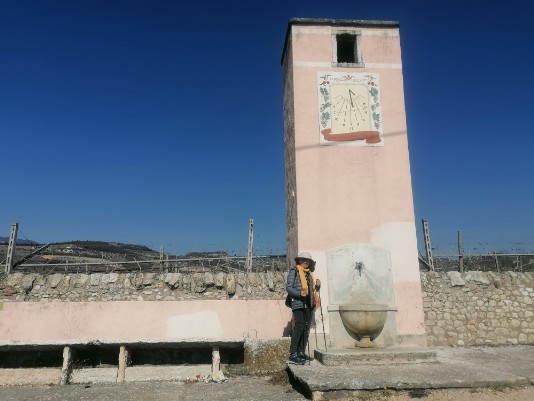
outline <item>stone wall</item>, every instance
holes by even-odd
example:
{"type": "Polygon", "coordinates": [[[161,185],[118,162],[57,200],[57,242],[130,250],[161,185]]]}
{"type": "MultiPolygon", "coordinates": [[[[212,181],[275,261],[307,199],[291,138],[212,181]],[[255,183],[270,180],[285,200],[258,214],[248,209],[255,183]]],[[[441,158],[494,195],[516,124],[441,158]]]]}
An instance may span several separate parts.
{"type": "MultiPolygon", "coordinates": [[[[473,271],[462,274],[455,272],[421,272],[427,341],[429,346],[447,345],[452,346],[516,344],[534,344],[534,273],[497,272],[481,272],[473,271]]],[[[133,273],[55,274],[47,275],[15,273],[7,276],[0,273],[0,302],[93,301],[158,301],[217,300],[282,300],[286,294],[285,289],[286,273],[217,273],[204,272],[200,273],[133,273]]]]}
{"type": "Polygon", "coordinates": [[[454,346],[520,344],[534,344],[534,273],[492,272],[471,271],[463,274],[456,272],[421,272],[427,339],[429,346],[449,345],[454,346]]]}
{"type": "Polygon", "coordinates": [[[255,300],[278,300],[286,296],[285,285],[287,273],[222,273],[201,272],[201,273],[128,273],[61,274],[59,273],[48,275],[15,273],[8,275],[0,275],[0,302],[19,301],[41,302],[52,301],[152,301],[159,300],[166,301],[207,299],[216,300],[240,299],[255,300]]]}

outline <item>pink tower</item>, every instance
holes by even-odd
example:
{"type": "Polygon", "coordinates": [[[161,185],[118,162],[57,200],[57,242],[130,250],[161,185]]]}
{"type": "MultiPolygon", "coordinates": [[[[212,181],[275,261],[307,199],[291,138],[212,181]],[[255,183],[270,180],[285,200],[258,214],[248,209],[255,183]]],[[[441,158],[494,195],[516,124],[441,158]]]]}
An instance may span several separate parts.
{"type": "Polygon", "coordinates": [[[343,331],[338,307],[344,303],[379,303],[387,305],[388,319],[377,341],[385,344],[415,343],[426,345],[408,146],[399,29],[399,22],[381,21],[307,19],[290,19],[288,26],[282,58],[284,94],[287,234],[287,254],[289,262],[301,251],[310,251],[317,262],[316,276],[325,283],[322,290],[323,310],[327,310],[325,329],[333,345],[346,346],[355,337],[343,331]]]}

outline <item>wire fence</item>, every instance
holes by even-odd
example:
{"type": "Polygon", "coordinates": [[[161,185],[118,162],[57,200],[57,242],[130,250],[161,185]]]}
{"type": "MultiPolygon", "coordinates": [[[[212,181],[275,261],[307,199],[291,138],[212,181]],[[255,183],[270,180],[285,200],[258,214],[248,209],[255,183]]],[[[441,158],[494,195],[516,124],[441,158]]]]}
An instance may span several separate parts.
{"type": "Polygon", "coordinates": [[[432,243],[429,228],[428,220],[422,219],[422,231],[418,231],[418,238],[424,247],[424,251],[420,251],[419,258],[421,269],[443,271],[492,271],[499,272],[503,271],[526,272],[534,272],[534,243],[516,242],[504,238],[498,243],[486,243],[478,242],[472,238],[464,239],[462,232],[458,229],[456,241],[445,244],[432,243]],[[470,244],[468,248],[464,246],[470,244]]]}
{"type": "MultiPolygon", "coordinates": [[[[30,273],[36,273],[44,275],[59,273],[74,273],[78,274],[135,272],[170,273],[220,272],[247,272],[246,257],[238,256],[239,257],[221,256],[217,257],[183,258],[175,259],[160,259],[125,261],[118,261],[104,260],[96,262],[71,262],[67,261],[56,263],[35,263],[18,265],[13,272],[30,273]]],[[[252,264],[250,272],[278,272],[287,270],[285,256],[280,254],[275,256],[256,256],[252,258],[252,264]]]]}
{"type": "Polygon", "coordinates": [[[486,254],[469,254],[461,256],[459,255],[447,255],[433,254],[433,268],[429,266],[428,259],[420,254],[420,265],[423,270],[448,271],[489,271],[500,272],[504,271],[525,272],[534,272],[534,254],[514,254],[492,253],[486,254]]]}

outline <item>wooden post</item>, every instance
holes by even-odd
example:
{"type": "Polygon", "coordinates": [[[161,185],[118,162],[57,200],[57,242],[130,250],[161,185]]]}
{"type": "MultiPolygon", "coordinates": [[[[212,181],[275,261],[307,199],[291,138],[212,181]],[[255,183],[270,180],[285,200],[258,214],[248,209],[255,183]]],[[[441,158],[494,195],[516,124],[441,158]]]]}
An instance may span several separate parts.
{"type": "Polygon", "coordinates": [[[460,229],[459,231],[458,229],[458,247],[459,267],[459,272],[462,273],[464,272],[463,250],[462,235],[460,229]]]}

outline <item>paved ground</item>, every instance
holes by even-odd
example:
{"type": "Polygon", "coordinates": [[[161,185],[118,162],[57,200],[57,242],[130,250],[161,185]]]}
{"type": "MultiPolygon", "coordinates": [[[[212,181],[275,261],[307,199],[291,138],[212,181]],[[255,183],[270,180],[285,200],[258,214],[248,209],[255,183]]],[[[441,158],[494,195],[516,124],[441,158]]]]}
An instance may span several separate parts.
{"type": "Polygon", "coordinates": [[[74,385],[47,387],[18,387],[0,388],[0,401],[61,401],[65,400],[88,401],[197,401],[205,400],[244,401],[258,400],[271,401],[292,401],[307,400],[304,396],[297,391],[288,383],[271,384],[266,377],[234,377],[223,383],[211,383],[197,382],[188,384],[183,382],[161,382],[127,383],[118,385],[74,385]]]}
{"type": "MultiPolygon", "coordinates": [[[[0,400],[5,401],[119,401],[246,401],[301,401],[309,399],[286,382],[270,383],[267,378],[249,377],[230,378],[228,382],[219,384],[213,383],[154,382],[136,383],[129,383],[118,385],[83,385],[23,387],[0,387],[0,400]]],[[[407,390],[401,391],[385,389],[368,392],[355,393],[337,398],[337,401],[408,401],[419,398],[429,401],[534,401],[534,386],[527,387],[521,386],[505,386],[476,389],[407,390]]]]}
{"type": "MultiPolygon", "coordinates": [[[[503,386],[534,385],[534,346],[508,346],[506,347],[470,347],[460,348],[446,347],[430,348],[436,352],[437,358],[432,362],[419,363],[359,364],[355,363],[348,366],[325,366],[316,361],[303,366],[290,365],[290,370],[309,392],[329,393],[337,391],[375,390],[384,388],[399,389],[408,389],[473,388],[503,386]]],[[[380,351],[387,355],[388,350],[380,351]]]]}
{"type": "Polygon", "coordinates": [[[225,383],[184,382],[138,382],[109,385],[104,384],[24,387],[0,387],[0,401],[61,401],[66,400],[89,401],[199,401],[204,400],[223,401],[297,401],[312,398],[316,400],[336,399],[341,400],[377,400],[400,401],[423,397],[426,401],[446,401],[450,400],[473,401],[500,401],[504,400],[525,401],[534,401],[534,346],[511,346],[503,347],[436,348],[437,360],[433,362],[376,365],[362,364],[347,366],[324,366],[315,361],[309,365],[301,366],[290,365],[290,370],[297,380],[291,383],[286,373],[282,372],[271,377],[229,377],[225,383]]]}

